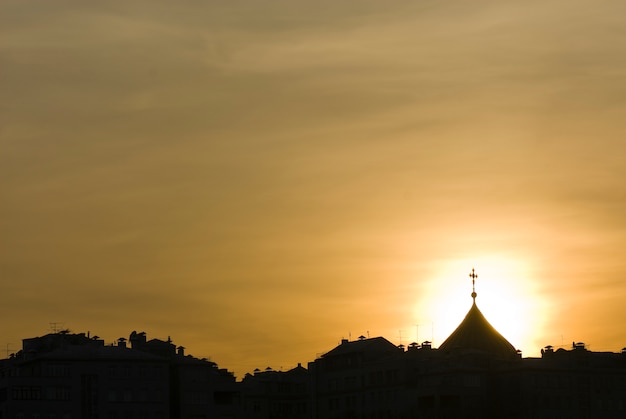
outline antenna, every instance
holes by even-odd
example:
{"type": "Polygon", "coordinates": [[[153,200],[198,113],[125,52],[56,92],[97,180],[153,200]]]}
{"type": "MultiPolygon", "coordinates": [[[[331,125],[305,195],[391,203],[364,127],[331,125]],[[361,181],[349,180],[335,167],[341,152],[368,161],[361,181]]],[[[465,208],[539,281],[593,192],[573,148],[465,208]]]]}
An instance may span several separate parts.
{"type": "Polygon", "coordinates": [[[399,335],[400,345],[402,345],[402,330],[399,330],[399,335]]]}
{"type": "Polygon", "coordinates": [[[49,323],[51,331],[54,333],[59,333],[63,328],[63,323],[61,322],[51,322],[49,323]]]}
{"type": "Polygon", "coordinates": [[[432,321],[431,326],[431,343],[434,347],[434,321],[432,321]]]}

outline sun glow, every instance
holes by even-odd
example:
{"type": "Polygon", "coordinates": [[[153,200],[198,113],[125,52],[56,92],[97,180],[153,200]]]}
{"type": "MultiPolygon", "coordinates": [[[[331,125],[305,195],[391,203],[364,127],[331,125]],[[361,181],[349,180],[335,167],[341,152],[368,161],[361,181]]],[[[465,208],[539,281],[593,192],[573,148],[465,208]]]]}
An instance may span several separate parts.
{"type": "Polygon", "coordinates": [[[471,307],[472,279],[469,275],[473,267],[476,272],[476,304],[494,328],[500,332],[513,346],[523,351],[523,356],[534,356],[540,350],[534,340],[540,333],[544,305],[536,291],[537,287],[532,278],[530,266],[516,260],[497,255],[473,258],[438,261],[424,293],[420,298],[415,311],[417,322],[416,327],[421,327],[420,340],[433,340],[433,344],[436,348],[450,335],[461,322],[471,307]]]}

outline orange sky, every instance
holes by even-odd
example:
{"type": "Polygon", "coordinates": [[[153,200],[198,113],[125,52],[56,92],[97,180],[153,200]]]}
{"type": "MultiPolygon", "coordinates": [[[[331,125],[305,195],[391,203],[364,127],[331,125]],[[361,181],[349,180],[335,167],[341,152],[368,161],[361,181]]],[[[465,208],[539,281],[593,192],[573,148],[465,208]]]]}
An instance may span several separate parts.
{"type": "Polygon", "coordinates": [[[543,346],[585,341],[591,349],[617,351],[626,345],[622,323],[626,317],[626,61],[625,3],[617,1],[325,1],[199,1],[112,0],[104,2],[3,0],[0,4],[0,280],[1,345],[18,350],[22,339],[49,333],[49,322],[58,322],[75,332],[90,331],[111,342],[136,330],[186,346],[188,354],[210,358],[241,376],[257,367],[289,368],[331,349],[341,339],[370,334],[401,343],[434,339],[435,347],[456,327],[471,305],[469,271],[476,268],[479,307],[498,330],[529,357],[543,346]]]}

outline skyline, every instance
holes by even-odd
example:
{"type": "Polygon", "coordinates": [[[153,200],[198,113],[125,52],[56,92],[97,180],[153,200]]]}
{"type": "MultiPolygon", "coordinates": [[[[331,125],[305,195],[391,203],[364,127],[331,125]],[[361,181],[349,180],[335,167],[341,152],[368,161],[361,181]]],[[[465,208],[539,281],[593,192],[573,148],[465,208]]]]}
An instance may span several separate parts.
{"type": "Polygon", "coordinates": [[[109,342],[127,328],[184,343],[191,355],[210,358],[241,377],[255,368],[296,366],[351,335],[382,336],[397,344],[432,339],[435,348],[454,330],[471,306],[471,268],[477,269],[477,304],[489,322],[525,356],[537,355],[541,347],[583,340],[592,351],[619,351],[626,343],[621,323],[625,317],[626,244],[626,39],[622,19],[626,5],[615,1],[479,2],[331,1],[204,2],[112,1],[102,4],[5,0],[0,5],[0,275],[2,282],[0,344],[17,348],[22,337],[46,334],[50,322],[60,322],[73,331],[97,331],[109,342]]]}

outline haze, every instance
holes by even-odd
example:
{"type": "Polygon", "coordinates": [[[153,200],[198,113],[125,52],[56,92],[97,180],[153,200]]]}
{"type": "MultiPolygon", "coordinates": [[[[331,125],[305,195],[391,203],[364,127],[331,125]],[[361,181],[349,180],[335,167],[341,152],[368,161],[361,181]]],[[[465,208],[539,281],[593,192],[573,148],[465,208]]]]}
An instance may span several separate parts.
{"type": "Polygon", "coordinates": [[[0,344],[19,351],[22,339],[49,333],[49,322],[58,322],[75,332],[90,331],[110,341],[144,329],[149,337],[171,338],[194,356],[207,357],[241,376],[255,368],[289,368],[331,349],[342,338],[383,336],[398,344],[432,339],[437,347],[460,322],[471,304],[469,271],[477,269],[478,306],[495,327],[528,357],[544,346],[584,341],[591,350],[619,350],[626,345],[622,324],[626,316],[626,122],[626,3],[618,1],[251,1],[108,1],[104,2],[3,0],[0,4],[0,292],[0,344]]]}

